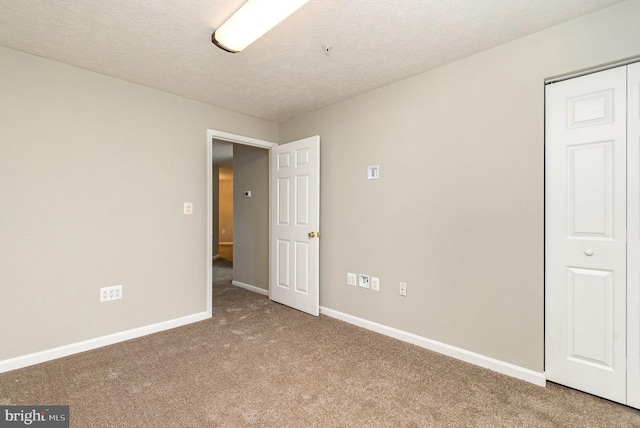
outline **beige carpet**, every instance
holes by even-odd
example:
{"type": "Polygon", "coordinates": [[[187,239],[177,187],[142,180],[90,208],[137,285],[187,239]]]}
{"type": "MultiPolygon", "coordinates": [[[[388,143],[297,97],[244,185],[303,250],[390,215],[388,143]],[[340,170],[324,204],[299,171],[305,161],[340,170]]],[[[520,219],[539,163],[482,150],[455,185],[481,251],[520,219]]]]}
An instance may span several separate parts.
{"type": "Polygon", "coordinates": [[[543,388],[480,368],[322,316],[315,318],[271,302],[262,296],[232,286],[224,260],[216,263],[217,284],[214,288],[214,318],[203,322],[0,375],[0,404],[69,404],[71,408],[71,426],[80,428],[103,427],[418,427],[640,427],[640,411],[553,384],[543,388]]]}

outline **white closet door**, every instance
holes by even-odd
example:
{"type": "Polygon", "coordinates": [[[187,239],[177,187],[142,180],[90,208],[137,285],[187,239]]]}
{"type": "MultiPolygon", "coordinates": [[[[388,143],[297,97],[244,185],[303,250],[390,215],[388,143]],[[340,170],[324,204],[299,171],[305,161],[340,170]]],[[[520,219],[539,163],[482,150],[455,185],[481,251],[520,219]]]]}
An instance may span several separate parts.
{"type": "Polygon", "coordinates": [[[627,91],[628,143],[627,153],[628,201],[627,214],[628,239],[627,296],[628,300],[627,307],[627,404],[640,409],[640,62],[627,67],[628,85],[627,91]]]}
{"type": "Polygon", "coordinates": [[[546,86],[546,95],[546,276],[545,311],[546,333],[545,368],[547,379],[622,403],[626,400],[626,68],[622,67],[546,86]]]}

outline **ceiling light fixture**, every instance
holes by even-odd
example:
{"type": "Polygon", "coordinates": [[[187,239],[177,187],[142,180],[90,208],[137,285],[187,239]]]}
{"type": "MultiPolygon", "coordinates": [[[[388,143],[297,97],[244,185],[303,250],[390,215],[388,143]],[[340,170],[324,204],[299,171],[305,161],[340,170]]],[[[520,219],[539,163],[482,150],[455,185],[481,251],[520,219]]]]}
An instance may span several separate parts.
{"type": "Polygon", "coordinates": [[[224,23],[217,29],[213,33],[211,39],[214,44],[224,50],[229,52],[236,53],[244,49],[294,12],[309,1],[307,0],[249,0],[239,9],[224,23]]]}

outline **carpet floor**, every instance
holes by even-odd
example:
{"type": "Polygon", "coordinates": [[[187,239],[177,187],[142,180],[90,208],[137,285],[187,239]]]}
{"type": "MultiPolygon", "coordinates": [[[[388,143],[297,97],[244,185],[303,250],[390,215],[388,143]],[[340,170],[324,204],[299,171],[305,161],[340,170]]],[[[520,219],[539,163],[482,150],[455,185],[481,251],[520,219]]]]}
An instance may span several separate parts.
{"type": "Polygon", "coordinates": [[[313,317],[269,301],[266,297],[231,286],[230,264],[222,259],[215,262],[214,315],[212,319],[30,367],[0,374],[0,405],[70,405],[72,427],[85,428],[118,427],[477,427],[640,427],[640,411],[554,384],[543,388],[484,369],[323,316],[313,317]]]}

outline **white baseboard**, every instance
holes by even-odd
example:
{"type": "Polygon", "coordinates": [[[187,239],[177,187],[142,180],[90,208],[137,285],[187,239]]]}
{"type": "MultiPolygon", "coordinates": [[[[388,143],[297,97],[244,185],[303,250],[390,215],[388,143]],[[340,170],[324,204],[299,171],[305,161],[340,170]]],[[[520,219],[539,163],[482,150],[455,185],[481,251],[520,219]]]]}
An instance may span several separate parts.
{"type": "Polygon", "coordinates": [[[321,314],[344,321],[357,326],[406,342],[416,345],[429,350],[455,358],[487,369],[532,383],[539,386],[546,386],[546,378],[544,373],[538,372],[485,356],[423,337],[380,324],[333,310],[322,306],[320,309],[321,314]]]}
{"type": "Polygon", "coordinates": [[[211,317],[207,312],[203,312],[143,327],[133,329],[59,347],[22,356],[0,361],[0,373],[6,372],[60,358],[128,340],[197,322],[207,319],[211,317]]]}
{"type": "Polygon", "coordinates": [[[232,285],[249,290],[250,291],[266,296],[268,296],[268,290],[258,287],[233,280],[232,285]]]}
{"type": "Polygon", "coordinates": [[[233,242],[219,242],[219,245],[233,245],[233,242]]]}
{"type": "Polygon", "coordinates": [[[220,258],[220,254],[217,254],[213,256],[212,260],[214,260],[214,261],[220,258]]]}

